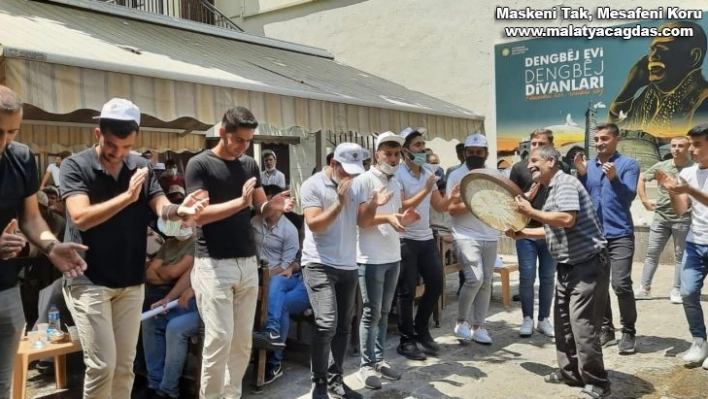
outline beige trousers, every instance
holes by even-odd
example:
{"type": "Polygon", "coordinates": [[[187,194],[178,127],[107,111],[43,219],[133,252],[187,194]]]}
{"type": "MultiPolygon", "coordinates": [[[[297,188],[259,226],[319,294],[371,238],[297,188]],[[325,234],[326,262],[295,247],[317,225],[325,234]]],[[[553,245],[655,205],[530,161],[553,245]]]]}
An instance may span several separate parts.
{"type": "Polygon", "coordinates": [[[258,269],[256,257],[224,259],[197,258],[191,273],[191,282],[195,293],[198,309],[205,326],[205,338],[202,359],[201,385],[199,395],[199,399],[239,399],[242,394],[242,379],[249,363],[252,343],[252,333],[258,293],[258,269]]]}
{"type": "Polygon", "coordinates": [[[142,304],[144,299],[144,290],[142,285],[119,289],[115,289],[93,285],[72,285],[64,288],[63,292],[66,303],[72,315],[78,330],[86,368],[83,399],[130,399],[134,380],[133,366],[140,329],[142,304]]]}

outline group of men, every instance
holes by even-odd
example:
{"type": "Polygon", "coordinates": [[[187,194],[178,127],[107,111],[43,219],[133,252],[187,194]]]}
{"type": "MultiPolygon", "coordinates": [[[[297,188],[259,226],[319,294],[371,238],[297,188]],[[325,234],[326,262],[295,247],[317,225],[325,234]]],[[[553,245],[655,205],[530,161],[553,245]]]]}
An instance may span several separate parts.
{"type": "MultiPolygon", "coordinates": [[[[343,364],[350,333],[357,288],[362,293],[363,313],[360,328],[361,362],[358,377],[368,389],[381,389],[381,379],[398,380],[402,374],[386,361],[384,350],[389,313],[396,298],[400,338],[397,353],[416,361],[441,351],[429,332],[430,317],[443,289],[441,257],[429,221],[430,210],[449,213],[455,251],[464,273],[454,334],[462,342],[493,343],[485,326],[499,234],[469,213],[460,197],[460,182],[469,171],[484,168],[489,153],[486,136],[473,132],[462,144],[461,164],[447,175],[445,188],[438,187],[439,177],[426,166],[425,130],[409,128],[377,135],[372,168],[364,168],[370,152],[353,143],[339,143],[328,165],[301,184],[300,201],[305,223],[301,251],[293,228],[282,216],[294,208],[294,200],[281,186],[275,167],[275,153],[269,153],[264,177],[254,159],[246,154],[258,124],[252,112],[238,106],[224,113],[217,146],[191,158],[185,170],[186,193],[168,200],[147,160],[129,152],[140,130],[140,110],[128,100],[114,99],[105,104],[98,119],[97,144],[62,161],[58,177],[68,219],[64,243],[59,242],[42,219],[37,202],[38,178],[33,156],[27,147],[14,141],[22,120],[22,101],[10,89],[0,86],[0,225],[6,226],[0,239],[0,396],[8,394],[12,365],[24,322],[16,272],[8,261],[24,247],[25,239],[16,233],[19,228],[64,274],[63,293],[79,332],[86,367],[84,398],[129,398],[133,383],[133,364],[145,295],[154,297],[154,308],[178,298],[183,310],[174,312],[170,319],[182,318],[182,339],[195,329],[197,310],[205,326],[200,398],[241,398],[243,376],[250,359],[252,326],[258,293],[258,257],[271,263],[274,291],[265,338],[281,345],[287,333],[288,315],[311,306],[315,321],[311,350],[312,398],[362,398],[343,381],[343,364]],[[145,271],[146,233],[151,211],[173,238],[145,271]],[[414,301],[421,276],[426,287],[414,313],[414,301]],[[164,289],[145,293],[146,281],[164,289]],[[271,182],[268,194],[263,190],[262,180],[271,182]]],[[[708,126],[696,126],[687,136],[672,140],[673,161],[640,174],[638,161],[618,153],[619,131],[615,124],[601,124],[595,134],[596,158],[575,157],[576,178],[567,172],[548,129],[532,132],[530,158],[513,167],[511,178],[525,193],[515,199],[518,211],[533,220],[524,230],[505,233],[516,240],[521,274],[522,337],[533,334],[534,292],[537,258],[540,281],[537,331],[556,339],[559,369],[545,377],[546,382],[583,386],[582,397],[601,398],[611,393],[601,349],[616,341],[609,295],[610,280],[618,298],[622,333],[618,346],[620,353],[634,353],[637,315],[631,276],[634,234],[630,205],[638,190],[647,207],[660,208],[651,238],[659,248],[671,232],[688,230],[682,265],[677,264],[677,285],[694,341],[684,359],[708,366],[708,345],[699,296],[707,272],[708,224],[708,126]],[[655,205],[646,201],[642,181],[657,179],[665,196],[655,205]],[[550,321],[554,274],[556,278],[554,328],[550,321]],[[695,165],[686,157],[690,149],[695,165]]],[[[637,296],[648,296],[659,250],[651,252],[637,296]]],[[[178,391],[164,385],[171,372],[150,381],[157,397],[177,397],[178,391]]],[[[270,380],[281,374],[282,351],[275,351],[269,359],[270,380]]],[[[166,329],[167,319],[143,324],[143,333],[166,329]]],[[[159,366],[165,351],[150,353],[159,366]]],[[[166,339],[163,332],[147,339],[166,339]]]]}

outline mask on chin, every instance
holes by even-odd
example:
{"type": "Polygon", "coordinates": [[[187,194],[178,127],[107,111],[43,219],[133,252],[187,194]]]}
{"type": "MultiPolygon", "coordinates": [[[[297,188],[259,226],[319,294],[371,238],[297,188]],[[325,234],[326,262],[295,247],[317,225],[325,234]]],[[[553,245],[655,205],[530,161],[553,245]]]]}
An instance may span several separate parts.
{"type": "Polygon", "coordinates": [[[467,156],[465,163],[469,170],[479,169],[484,167],[486,159],[482,157],[478,156],[469,156],[468,158],[467,156]]]}
{"type": "Polygon", "coordinates": [[[267,167],[264,169],[268,172],[273,172],[275,169],[275,167],[267,167]]]}
{"type": "Polygon", "coordinates": [[[183,241],[187,240],[192,236],[193,232],[192,227],[187,227],[189,228],[184,228],[180,229],[178,234],[174,238],[178,240],[179,241],[183,241]]]}
{"type": "Polygon", "coordinates": [[[395,164],[397,165],[393,166],[385,162],[381,162],[379,165],[381,172],[389,176],[391,176],[395,174],[398,169],[400,165],[401,164],[395,164]]]}

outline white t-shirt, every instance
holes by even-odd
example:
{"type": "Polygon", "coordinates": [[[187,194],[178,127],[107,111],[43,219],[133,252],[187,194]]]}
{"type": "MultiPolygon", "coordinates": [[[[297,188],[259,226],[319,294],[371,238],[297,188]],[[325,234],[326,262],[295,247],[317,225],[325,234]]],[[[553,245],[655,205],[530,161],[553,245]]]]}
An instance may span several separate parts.
{"type": "Polygon", "coordinates": [[[60,167],[53,163],[47,167],[46,171],[51,173],[53,184],[58,187],[60,186],[60,167]]]}
{"type": "MultiPolygon", "coordinates": [[[[417,222],[407,227],[406,232],[400,233],[400,237],[420,241],[424,241],[433,239],[433,235],[429,220],[431,195],[433,194],[431,190],[415,209],[417,210],[421,217],[417,222]]],[[[402,188],[403,196],[406,200],[413,197],[425,187],[428,176],[432,175],[432,172],[423,167],[420,168],[421,173],[417,178],[404,162],[401,164],[395,175],[395,176],[402,188]]]]}
{"type": "Polygon", "coordinates": [[[276,169],[273,173],[269,173],[265,170],[260,172],[261,182],[261,186],[270,185],[276,185],[283,189],[287,188],[286,187],[286,182],[285,175],[280,171],[276,169]]]}
{"type": "MultiPolygon", "coordinates": [[[[708,207],[698,201],[691,196],[691,225],[686,240],[688,242],[700,245],[708,245],[708,207]]],[[[679,173],[680,178],[686,183],[704,192],[708,191],[708,169],[700,169],[696,163],[695,165],[685,168],[679,173]]]]}
{"type": "MultiPolygon", "coordinates": [[[[451,216],[452,222],[451,227],[454,239],[473,239],[481,241],[498,241],[499,232],[483,223],[469,212],[451,216]]],[[[465,164],[459,168],[453,171],[449,176],[447,182],[449,188],[448,198],[449,198],[453,187],[460,183],[469,170],[465,164]]],[[[495,171],[494,169],[486,168],[484,169],[495,171]]]]}
{"type": "MultiPolygon", "coordinates": [[[[399,234],[390,224],[387,223],[368,228],[358,228],[357,253],[357,262],[361,264],[368,264],[372,265],[393,263],[401,260],[401,251],[399,234]]],[[[368,171],[355,179],[355,183],[363,198],[369,201],[374,191],[382,187],[393,193],[391,200],[386,204],[377,208],[376,215],[396,214],[401,208],[401,187],[395,176],[390,177],[373,167],[368,171]]]]}
{"type": "MultiPolygon", "coordinates": [[[[347,270],[354,270],[358,268],[357,263],[356,239],[357,235],[357,219],[359,205],[365,201],[356,189],[356,185],[352,184],[346,201],[333,223],[324,232],[315,233],[310,230],[309,225],[305,221],[305,234],[302,251],[301,264],[305,266],[309,263],[318,263],[338,269],[347,270]]],[[[318,172],[303,183],[300,190],[301,205],[303,210],[314,207],[326,210],[338,200],[337,187],[333,181],[326,176],[324,172],[318,172]]]]}

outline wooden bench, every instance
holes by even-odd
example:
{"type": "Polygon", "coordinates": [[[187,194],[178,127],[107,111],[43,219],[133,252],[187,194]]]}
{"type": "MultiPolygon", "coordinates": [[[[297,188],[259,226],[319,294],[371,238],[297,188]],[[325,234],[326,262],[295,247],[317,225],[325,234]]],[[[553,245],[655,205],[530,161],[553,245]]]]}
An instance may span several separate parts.
{"type": "MultiPolygon", "coordinates": [[[[462,270],[462,265],[456,258],[454,251],[454,238],[449,234],[449,230],[441,226],[434,226],[435,235],[440,253],[444,278],[449,274],[456,273],[462,270]],[[448,258],[445,254],[450,251],[451,256],[448,258]]],[[[501,278],[502,290],[502,302],[505,308],[509,308],[512,302],[510,284],[510,273],[518,271],[518,264],[506,264],[503,266],[494,268],[494,273],[499,274],[501,278]]],[[[446,294],[445,291],[441,297],[442,309],[446,307],[446,294]]]]}
{"type": "Polygon", "coordinates": [[[57,389],[63,389],[66,385],[66,355],[70,353],[78,352],[82,351],[81,343],[77,342],[47,343],[45,347],[41,349],[32,349],[29,340],[23,339],[20,344],[18,352],[15,358],[12,387],[12,399],[25,399],[29,363],[33,361],[45,358],[54,357],[55,379],[57,389]]]}
{"type": "MultiPolygon", "coordinates": [[[[259,287],[256,312],[254,322],[254,330],[260,330],[264,328],[267,321],[270,272],[269,263],[265,260],[259,261],[259,287]]],[[[194,390],[195,396],[198,396],[201,382],[201,371],[202,355],[204,340],[204,325],[200,318],[200,326],[197,335],[191,337],[188,347],[188,353],[192,354],[197,360],[193,376],[186,376],[194,381],[194,390]]],[[[255,383],[252,392],[258,394],[262,392],[262,388],[265,384],[265,370],[267,358],[267,350],[263,348],[252,348],[256,352],[256,356],[254,366],[255,383]]]]}

